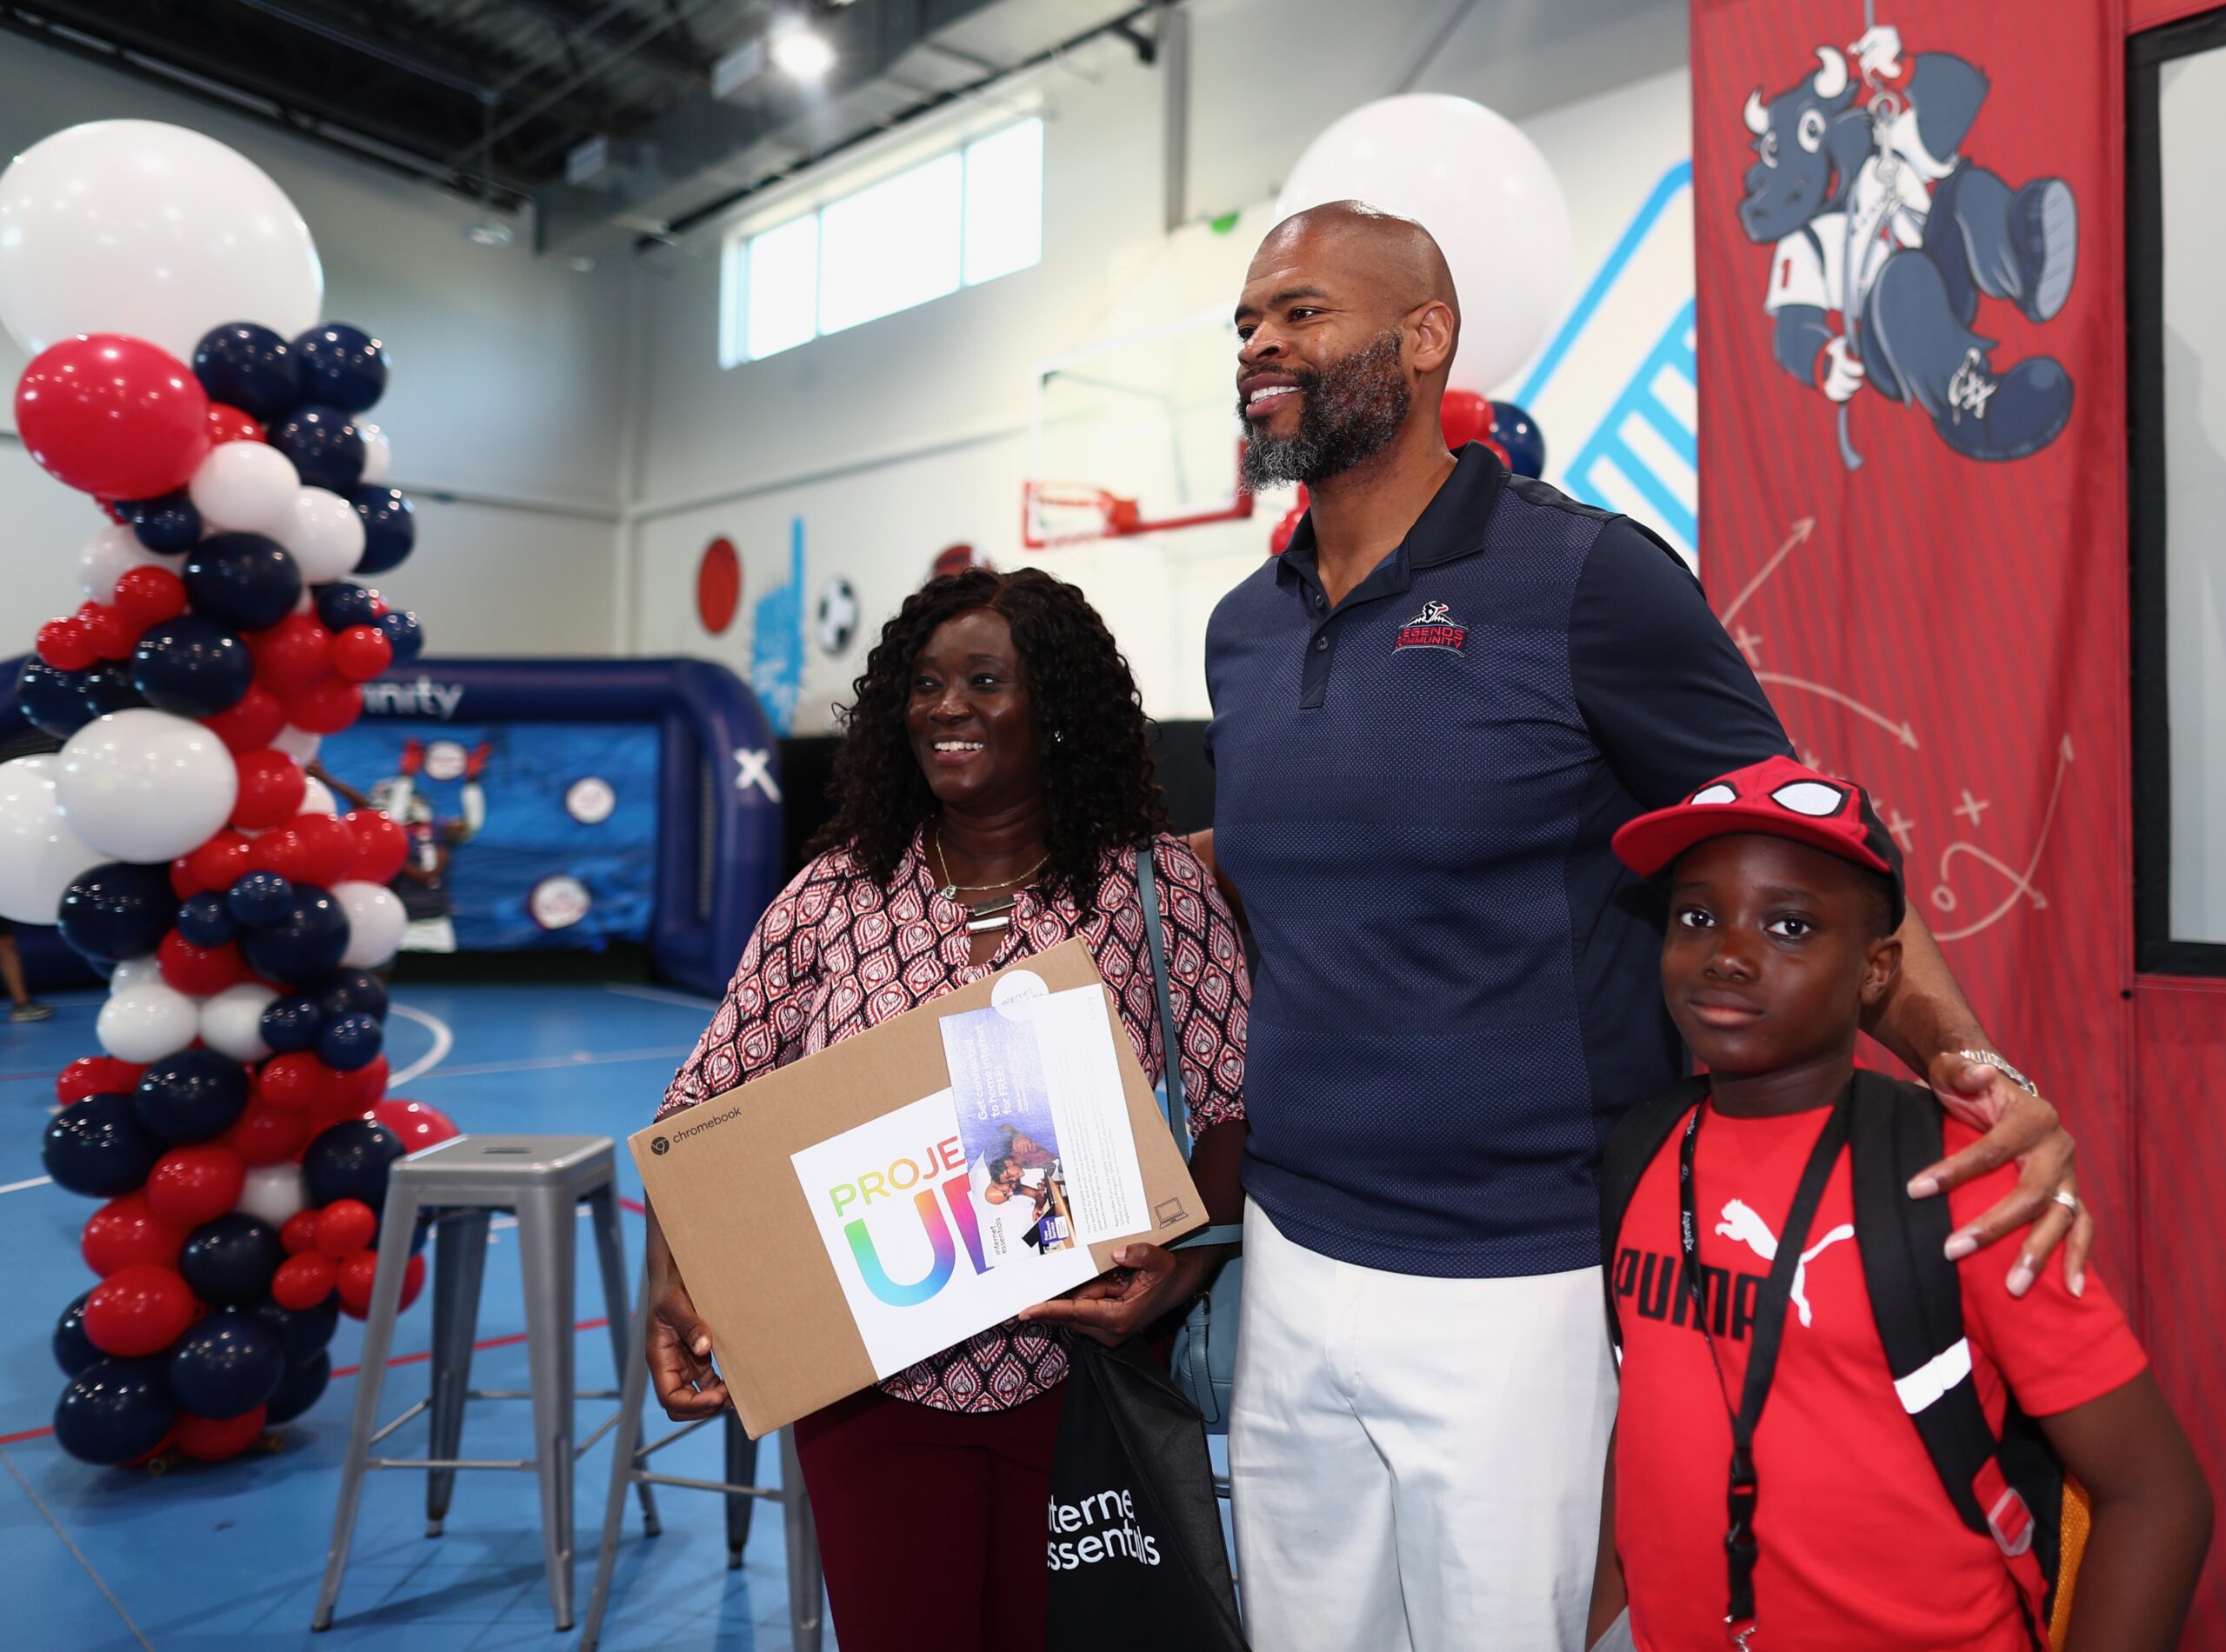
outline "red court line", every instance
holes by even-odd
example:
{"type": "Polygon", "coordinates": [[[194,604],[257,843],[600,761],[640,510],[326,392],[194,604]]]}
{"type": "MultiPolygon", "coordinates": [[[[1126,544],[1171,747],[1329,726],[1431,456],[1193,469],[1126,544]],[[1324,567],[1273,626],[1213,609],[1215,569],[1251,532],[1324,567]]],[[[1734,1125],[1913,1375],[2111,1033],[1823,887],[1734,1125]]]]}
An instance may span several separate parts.
{"type": "Polygon", "coordinates": [[[618,1202],[623,1209],[634,1214],[645,1216],[648,1213],[646,1206],[641,1202],[622,1196],[618,1202]]]}
{"type": "MultiPolygon", "coordinates": [[[[0,1436],[0,1447],[49,1436],[54,1431],[50,1425],[0,1436]]],[[[526,1333],[514,1333],[473,1343],[474,1352],[521,1343],[528,1340],[526,1333]]],[[[387,1362],[387,1369],[430,1360],[429,1350],[397,1356],[387,1362]]],[[[577,1322],[573,1329],[576,1333],[603,1329],[609,1325],[608,1318],[594,1318],[577,1322]]],[[[336,1379],[360,1374],[360,1365],[334,1369],[330,1376],[336,1379]]]]}

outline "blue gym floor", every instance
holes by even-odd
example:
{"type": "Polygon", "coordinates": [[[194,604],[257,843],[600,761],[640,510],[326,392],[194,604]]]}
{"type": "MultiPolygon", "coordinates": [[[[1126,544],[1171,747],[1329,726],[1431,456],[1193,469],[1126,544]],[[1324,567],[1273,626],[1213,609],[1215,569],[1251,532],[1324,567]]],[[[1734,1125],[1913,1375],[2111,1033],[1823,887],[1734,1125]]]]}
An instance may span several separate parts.
{"type": "MultiPolygon", "coordinates": [[[[95,996],[62,996],[51,1022],[0,1028],[0,1253],[10,1286],[0,1317],[0,1646],[49,1652],[291,1647],[451,1649],[570,1645],[578,1633],[555,1634],[544,1584],[533,1476],[499,1471],[461,1474],[443,1538],[423,1536],[423,1475],[399,1471],[370,1475],[333,1629],[314,1636],[309,1628],[330,1533],[356,1379],[338,1376],[310,1413],[275,1431],[284,1449],[209,1467],[185,1464],[162,1475],[77,1463],[44,1433],[63,1381],[48,1348],[56,1316],[92,1281],[77,1254],[77,1233],[96,1203],[43,1183],[38,1149],[59,1066],[95,1049],[95,996]]],[[[649,986],[401,987],[387,1030],[397,1096],[428,1102],[469,1130],[627,1134],[646,1122],[664,1084],[709,1018],[710,1003],[649,986]]],[[[786,1649],[790,1643],[780,1510],[760,1506],[740,1571],[727,1570],[722,1501],[667,1487],[658,1492],[663,1535],[645,1539],[630,1503],[602,1644],[613,1649],[786,1649]]],[[[497,1230],[485,1273],[474,1387],[522,1390],[528,1383],[516,1248],[497,1230]]],[[[425,1394],[430,1304],[422,1299],[399,1322],[381,1412],[389,1418],[425,1394]]],[[[610,1462],[607,1437],[578,1464],[576,1602],[583,1621],[610,1462]]],[[[583,1232],[576,1316],[581,1387],[615,1386],[596,1271],[583,1232]]],[[[524,1403],[486,1401],[471,1406],[463,1429],[466,1456],[522,1457],[530,1450],[524,1403]]],[[[663,1473],[722,1478],[721,1431],[712,1426],[658,1455],[663,1473]]],[[[362,1328],[345,1317],[330,1349],[336,1373],[356,1365],[362,1328]]],[[[423,1455],[422,1419],[393,1438],[396,1455],[423,1455]]],[[[581,1438],[610,1413],[610,1401],[580,1402],[581,1438]]],[[[622,1194],[638,1211],[639,1183],[622,1148],[622,1194]]],[[[629,1275],[639,1267],[641,1222],[627,1218],[629,1275]]],[[[778,1453],[770,1439],[761,1449],[760,1480],[776,1476],[778,1453]]],[[[652,1439],[669,1426],[652,1402],[644,1422],[652,1439]]]]}

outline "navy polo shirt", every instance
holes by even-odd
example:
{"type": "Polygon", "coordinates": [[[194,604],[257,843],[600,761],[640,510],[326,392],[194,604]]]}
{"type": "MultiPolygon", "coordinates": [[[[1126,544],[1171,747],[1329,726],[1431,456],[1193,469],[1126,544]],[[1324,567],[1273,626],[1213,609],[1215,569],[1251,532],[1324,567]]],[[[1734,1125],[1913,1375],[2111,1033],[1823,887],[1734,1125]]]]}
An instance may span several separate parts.
{"type": "Polygon", "coordinates": [[[1601,1147],[1623,1107],[1682,1075],[1686,1058],[1659,991],[1662,898],[1612,856],[1610,835],[1633,815],[1676,802],[1715,776],[1790,749],[1774,711],[1681,559],[1643,526],[1509,473],[1473,443],[1402,543],[1332,610],[1318,580],[1312,523],[1217,605],[1206,636],[1216,859],[1243,896],[1259,951],[1248,1047],[1246,1188],[1289,1238],[1323,1255],[1386,1271],[1441,1276],[1512,1276],[1573,1269],[1599,1262],[1596,1177],[1601,1147]]]}

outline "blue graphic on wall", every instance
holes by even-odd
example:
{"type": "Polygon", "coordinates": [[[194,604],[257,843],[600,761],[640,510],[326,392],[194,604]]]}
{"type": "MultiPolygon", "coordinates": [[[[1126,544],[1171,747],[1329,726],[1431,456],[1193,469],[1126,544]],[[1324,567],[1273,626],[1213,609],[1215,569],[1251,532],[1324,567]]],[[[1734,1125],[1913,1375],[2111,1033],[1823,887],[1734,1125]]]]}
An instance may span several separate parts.
{"type": "Polygon", "coordinates": [[[610,941],[645,939],[653,913],[659,743],[654,728],[621,723],[506,723],[477,724],[379,718],[326,738],[319,752],[318,769],[348,801],[382,808],[403,823],[410,840],[409,857],[392,885],[411,921],[404,949],[433,951],[602,947],[610,941]]]}
{"type": "Polygon", "coordinates": [[[751,687],[766,717],[777,735],[787,736],[792,729],[805,656],[804,620],[804,523],[801,515],[791,519],[789,579],[756,602],[753,612],[751,687]]]}
{"type": "Polygon", "coordinates": [[[1550,431],[1586,431],[1550,480],[1588,503],[1638,514],[1693,561],[1697,554],[1697,399],[1694,302],[1689,243],[1692,166],[1689,158],[1675,163],[1658,178],[1515,396],[1550,431]],[[1625,368],[1632,336],[1650,341],[1635,368],[1625,368]],[[1574,360],[1582,370],[1563,373],[1574,360]]]}

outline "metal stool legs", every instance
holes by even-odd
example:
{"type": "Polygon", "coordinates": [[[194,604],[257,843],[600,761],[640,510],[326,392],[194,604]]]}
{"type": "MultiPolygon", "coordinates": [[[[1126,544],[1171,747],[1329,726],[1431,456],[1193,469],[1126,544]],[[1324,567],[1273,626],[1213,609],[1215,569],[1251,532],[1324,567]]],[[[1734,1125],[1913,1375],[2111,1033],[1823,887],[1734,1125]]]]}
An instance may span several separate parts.
{"type": "MultiPolygon", "coordinates": [[[[433,1240],[434,1250],[432,1369],[430,1385],[430,1455],[437,1461],[458,1457],[490,1214],[483,1209],[449,1213],[439,1220],[433,1240]]],[[[428,1537],[439,1536],[452,1497],[457,1470],[437,1468],[428,1472],[426,1506],[428,1537]]]]}

